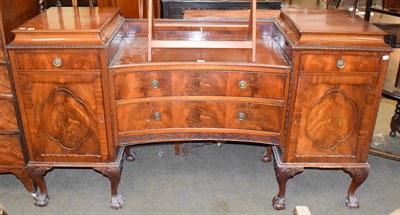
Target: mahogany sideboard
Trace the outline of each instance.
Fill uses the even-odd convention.
[[[347,11],[325,10],[294,10],[272,11],[257,21],[254,50],[238,48],[201,48],[184,48],[178,41],[217,41],[227,38],[234,41],[248,38],[248,32],[242,29],[249,19],[156,20],[155,38],[162,40],[173,39],[178,47],[153,48],[149,57],[148,24],[146,20],[125,20],[115,8],[51,8],[14,30],[16,38],[8,47],[12,68],[12,74],[23,126],[29,160],[27,166],[35,183],[39,186],[41,192],[37,205],[47,205],[48,195],[43,175],[54,167],[70,167],[93,168],[110,178],[112,195],[111,208],[121,208],[124,202],[117,190],[121,174],[123,152],[125,147],[143,144],[201,140],[208,140],[263,144],[270,149],[265,160],[273,153],[279,192],[273,199],[274,209],[285,209],[286,181],[305,168],[342,168],[352,176],[345,204],[352,208],[360,207],[355,192],[368,176],[369,167],[367,159],[391,48],[382,41],[385,33]],[[233,29],[226,29],[227,24],[233,24]]]

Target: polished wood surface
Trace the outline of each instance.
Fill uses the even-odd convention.
[[[12,64],[14,83],[17,92],[22,121],[25,131],[26,146],[29,156],[29,161],[27,167],[29,174],[40,189],[40,193],[37,197],[35,204],[39,206],[46,206],[49,200],[44,175],[54,167],[67,167],[92,168],[101,173],[110,179],[112,190],[111,205],[114,209],[123,206],[123,201],[116,191],[119,181],[123,148],[114,145],[111,132],[109,105],[106,74],[108,62],[112,59],[119,42],[119,31],[125,19],[119,15],[117,8],[71,8],[55,7],[47,10],[16,29],[14,33],[18,35],[9,47]]]
[[[11,31],[33,17],[39,13],[38,9],[37,0],[15,0],[11,1],[0,1],[0,8],[2,17],[3,29],[6,45],[13,40],[14,36]]]
[[[5,49],[6,45],[15,37],[11,32],[11,30],[17,27],[38,13],[37,2],[36,0],[17,0],[13,1],[0,1],[0,173],[12,173],[23,183],[26,189],[30,192],[33,197],[37,197],[36,190],[36,186],[30,176],[26,168],[28,157],[22,134],[18,109],[16,103],[14,88],[11,82],[12,82],[9,69],[9,58]]]
[[[12,62],[13,76],[29,153],[28,170],[42,191],[37,205],[47,205],[47,190],[44,180],[44,174],[55,166],[93,168],[110,179],[112,195],[111,208],[123,207],[123,201],[117,190],[121,172],[121,158],[124,150],[132,158],[126,147],[139,144],[184,141],[232,141],[247,144],[259,143],[271,147],[262,160],[269,161],[273,152],[275,159],[275,172],[280,191],[273,199],[274,209],[285,209],[285,194],[287,180],[307,168],[342,168],[353,177],[347,193],[346,204],[351,208],[360,207],[354,191],[367,179],[369,166],[367,160],[390,48],[383,41],[384,32],[345,11],[287,10],[277,13],[262,13],[269,18],[258,21],[256,25],[256,57],[253,61],[251,50],[241,49],[240,45],[225,49],[196,47],[186,48],[166,47],[153,49],[151,62],[149,58],[148,34],[153,26],[159,28],[153,36],[162,41],[204,41],[241,40],[247,35],[248,14],[240,13],[237,18],[208,20],[201,14],[182,20],[157,20],[154,25],[143,20],[125,20],[118,13],[118,9],[104,8],[99,9],[85,8],[74,9],[52,8],[15,31],[17,39],[8,46]],[[67,20],[75,24],[59,25]],[[235,25],[234,32],[225,27]]]

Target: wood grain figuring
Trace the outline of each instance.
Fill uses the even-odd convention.
[[[306,54],[301,56],[301,71],[308,72],[374,72],[378,72],[379,62],[379,57],[372,55],[362,55],[358,54],[350,55],[346,54],[336,55],[328,54],[324,55],[318,54],[320,55],[312,55]],[[343,68],[339,68],[337,65],[338,60],[342,60],[346,63]]]
[[[39,12],[37,9],[37,0],[15,0],[11,1],[0,1],[0,173],[12,173],[23,183],[27,191],[34,195],[36,188],[26,169],[26,165],[28,158],[22,135],[18,113],[19,113],[16,108],[16,104],[12,84],[11,83],[8,68],[10,61],[6,48],[7,44],[9,44],[14,37],[14,35],[10,31],[34,16]]]
[[[0,117],[1,115],[0,122],[0,130],[3,130],[12,131],[14,132],[19,130],[15,111],[13,101],[8,99],[0,99]]]
[[[79,8],[65,7],[53,7],[46,10],[46,13],[42,13],[25,23],[13,32],[17,35],[10,48],[26,47],[27,40],[29,40],[29,46],[37,46],[39,45],[47,48],[52,46],[65,48],[68,46],[82,46],[80,45],[90,46],[105,47],[105,46],[118,28],[116,26],[120,27],[124,21],[124,18],[119,15],[118,8],[100,8],[96,7],[92,8],[86,7]],[[46,39],[43,39],[42,33],[46,34]]]
[[[59,145],[65,149],[72,151],[78,148],[91,136],[92,132],[91,128],[87,125],[90,125],[90,117],[88,108],[86,103],[78,98],[76,96],[73,92],[65,88],[60,88],[53,91],[48,99],[42,104],[41,111],[41,122],[46,133],[51,139],[59,143]]]
[[[286,74],[278,74],[258,73],[235,71],[199,71],[183,70],[181,71],[159,71],[123,73],[115,76],[116,94],[116,100],[123,99],[139,98],[163,96],[224,96],[245,97],[260,98],[277,99],[281,100],[284,98]],[[156,87],[152,86],[153,81],[160,85]],[[242,86],[238,85],[242,82]]]
[[[310,107],[307,114],[305,133],[309,140],[310,140],[321,150],[332,150],[338,146],[342,142],[347,140],[353,132],[356,120],[356,109],[355,105],[347,96],[343,91],[335,89],[329,91],[313,104]]]
[[[128,104],[117,107],[117,114],[118,128],[119,132],[139,130],[145,130],[169,128],[226,128],[265,131],[278,133],[280,126],[282,110],[281,106],[271,106],[263,104],[251,103],[227,102],[219,102],[197,101],[187,102],[184,101],[180,102],[153,102],[133,104]],[[238,119],[238,113],[243,113],[246,118],[242,120]],[[160,113],[160,119],[154,119],[154,113]]]
[[[13,136],[5,135],[0,135],[0,141],[1,145],[0,150],[0,168],[13,168],[17,167],[21,168],[21,167],[25,166],[25,162],[23,152],[21,147],[20,138],[18,135]],[[0,172],[2,172],[1,169]]]
[[[0,94],[11,94],[10,80],[9,78],[8,71],[6,65],[1,65],[0,63]]]
[[[39,13],[38,2],[37,0],[15,0],[11,1],[0,1],[0,10],[3,27],[2,28],[2,33],[4,37],[5,45],[12,41],[14,37],[14,35],[11,31],[30,19]]]
[[[299,85],[297,93],[296,102],[295,119],[296,123],[293,127],[298,128],[298,139],[290,140],[296,143],[296,149],[291,158],[292,161],[302,161],[306,162],[322,160],[325,162],[335,162],[340,158],[349,162],[359,162],[360,154],[360,147],[362,147],[365,136],[364,130],[369,128],[362,124],[362,120],[369,119],[370,113],[365,111],[368,107],[367,101],[375,99],[373,88],[376,83],[372,77],[332,76],[301,76],[299,79]]]
[[[82,76],[49,74],[44,76],[40,75],[29,75],[21,77],[21,81],[22,97],[24,101],[24,108],[27,114],[27,119],[24,123],[28,126],[30,131],[28,139],[30,143],[33,157],[31,159],[39,161],[67,161],[72,158],[78,161],[101,161],[108,154],[104,121],[105,123],[100,77],[95,75],[84,75]]]
[[[37,205],[44,206],[49,201],[44,178],[45,173],[53,167],[73,167],[94,168],[110,178],[112,194],[111,208],[121,208],[124,202],[117,192],[121,171],[121,159],[124,146],[182,141],[224,141],[265,144],[273,148],[279,193],[272,201],[276,210],[285,208],[286,181],[305,168],[343,168],[353,177],[347,196],[347,206],[358,207],[355,191],[368,176],[368,155],[387,65],[384,57],[392,50],[383,41],[384,32],[346,11],[330,10],[285,10],[275,14],[266,13],[269,17],[253,25],[258,32],[252,36],[256,39],[256,59],[252,59],[254,53],[239,47],[227,49],[205,48],[154,48],[151,53],[152,61],[147,60],[150,39],[181,41],[239,41],[249,37],[245,27],[249,20],[243,19],[243,13],[229,19],[215,18],[211,21],[200,14],[199,20],[157,20],[156,33],[152,34],[152,21],[146,27],[146,20],[126,20],[119,15],[117,8],[52,8],[15,30],[16,39],[8,45],[15,87],[29,156],[28,170],[41,191]],[[11,99],[13,94],[3,94],[0,101]],[[3,112],[8,115],[11,108],[5,108]],[[2,84],[2,90],[7,91],[7,84]],[[98,3],[119,3],[104,0]],[[0,137],[8,137],[4,130]]]
[[[58,51],[57,53],[47,51],[45,52],[19,52],[16,54],[17,64],[18,70],[35,71],[39,70],[42,71],[65,70],[78,70],[82,71],[93,70],[100,70],[100,63],[99,54],[91,52],[86,53],[66,52],[62,52]],[[61,61],[61,66],[55,66],[53,62],[58,57]]]

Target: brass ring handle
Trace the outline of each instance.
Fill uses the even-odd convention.
[[[154,88],[158,88],[160,85],[159,81],[155,80],[153,80],[151,84],[152,87]]]
[[[345,67],[345,61],[341,59],[339,59],[336,64],[338,68],[342,69],[343,68]]]
[[[53,64],[54,66],[59,67],[62,65],[62,59],[57,57],[53,59]]]
[[[160,120],[161,116],[161,113],[159,112],[154,112],[153,115],[153,119],[156,120]]]
[[[238,83],[238,87],[241,89],[245,89],[247,86],[248,85],[246,81],[242,80],[241,79]]]
[[[246,116],[243,112],[239,112],[237,115],[237,119],[241,121],[245,120]]]

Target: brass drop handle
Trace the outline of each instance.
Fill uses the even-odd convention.
[[[53,59],[53,64],[54,66],[59,67],[62,65],[62,59],[57,57]]]
[[[155,80],[153,80],[151,84],[152,87],[156,89],[156,87],[157,89],[160,85],[159,81]]]
[[[345,67],[345,61],[341,59],[339,59],[336,64],[338,68],[342,69],[343,68]]]
[[[160,120],[161,116],[161,113],[159,112],[154,112],[153,115],[153,119],[156,120]]]
[[[237,119],[240,121],[241,121],[245,120],[246,116],[243,112],[239,112],[237,115]]]
[[[246,81],[242,80],[241,79],[238,83],[238,87],[241,89],[245,89],[247,86],[248,85]]]

